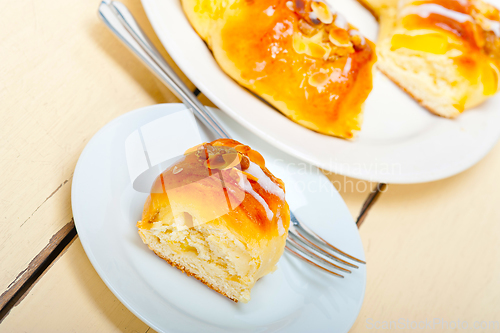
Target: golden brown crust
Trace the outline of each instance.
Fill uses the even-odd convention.
[[[210,143],[206,143],[188,150],[184,157],[161,174],[154,183],[151,193],[145,203],[142,220],[137,223],[142,240],[158,256],[166,261],[172,266],[197,279],[209,287],[234,301],[248,302],[250,289],[259,278],[273,271],[276,264],[283,253],[290,221],[289,209],[284,196],[284,184],[265,167],[265,160],[258,152],[234,140],[220,139]],[[190,257],[192,261],[184,261],[183,253],[190,250],[195,246],[197,257]],[[156,236],[163,247],[158,247],[154,238],[146,237],[147,233]],[[241,281],[226,277],[236,275],[243,278]],[[212,265],[220,260],[222,264],[215,269]],[[176,260],[178,254],[180,259]]]
[[[441,117],[451,119],[456,118],[454,117],[447,117],[441,114],[437,111],[424,104],[424,103],[423,99],[419,98],[418,98],[407,89],[397,80],[386,71],[385,71],[378,66],[377,67],[380,71],[382,73],[386,76],[395,84],[413,99],[421,106],[433,114]]]
[[[290,1],[266,0],[255,0],[251,2],[240,0],[221,1],[182,0],[183,8],[189,20],[212,51],[217,62],[228,75],[244,87],[257,94],[293,121],[307,128],[320,133],[350,139],[361,129],[363,104],[372,89],[372,69],[376,60],[375,45],[368,40],[338,12],[330,10],[322,0],[294,0]]]
[[[234,140],[220,139],[205,144],[190,152],[180,161],[162,173],[156,180],[151,193],[144,206],[142,221],[138,224],[139,228],[149,229],[153,222],[164,219],[159,214],[165,209],[171,210],[175,216],[181,209],[191,215],[198,224],[209,223],[223,223],[234,232],[240,235],[240,240],[246,242],[259,242],[263,238],[271,239],[288,229],[289,217],[289,209],[284,197],[285,188],[283,182],[272,174],[265,166],[264,158],[256,151]],[[224,160],[219,157],[221,151],[230,156],[239,155],[241,159],[240,163],[234,166],[222,164],[222,169],[217,169],[210,165],[211,161],[219,162]],[[249,173],[251,165],[253,172],[262,171],[254,175]],[[224,188],[220,184],[222,179]]]
[[[213,290],[217,292],[235,302],[238,303],[238,300],[229,296],[216,287],[209,283],[202,277],[192,272],[191,272],[183,266],[163,256],[148,245],[148,246],[156,255],[164,260],[172,266],[180,270],[187,275],[195,278]]]

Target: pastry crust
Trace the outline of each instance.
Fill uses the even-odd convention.
[[[420,1],[404,0],[391,7],[384,7],[380,12],[380,34],[377,46],[378,60],[377,67],[387,76],[424,107],[436,115],[448,118],[455,118],[465,110],[480,104],[498,91],[498,85],[500,62],[500,17],[497,9],[479,0],[428,0]]]
[[[288,206],[286,202],[283,182],[270,173],[265,166],[264,158],[256,151],[234,140],[221,139],[193,148],[179,161],[162,173],[152,186],[151,193],[144,206],[142,220],[137,223],[141,239],[154,252],[173,266],[196,278],[214,290],[235,301],[246,302],[250,300],[250,290],[258,279],[276,269],[276,265],[284,250],[290,218]]]
[[[363,37],[355,27],[351,26],[341,14],[321,0],[216,0],[212,1],[198,0],[182,0],[184,11],[195,30],[207,44],[221,68],[238,83],[261,97],[289,118],[303,126],[320,133],[351,139],[361,128],[363,104],[372,88],[372,70],[376,57],[374,44]]]
[[[183,266],[171,260],[158,251],[155,251],[153,248],[149,247],[156,255],[164,260],[168,263],[173,267],[178,269],[187,275],[193,277],[201,282],[213,290],[228,298],[237,303],[238,299],[229,296],[215,285],[208,282],[200,275],[191,272]]]

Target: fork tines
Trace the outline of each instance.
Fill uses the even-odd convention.
[[[320,237],[305,225],[299,222],[292,212],[290,212],[291,218],[291,223],[286,244],[286,248],[289,252],[312,265],[321,269],[337,277],[343,278],[344,276],[337,273],[331,270],[337,270],[346,273],[351,273],[351,271],[336,264],[341,264],[351,268],[357,269],[359,267],[339,257],[335,254],[339,254],[358,263],[365,264],[365,262],[350,255],[340,250]]]

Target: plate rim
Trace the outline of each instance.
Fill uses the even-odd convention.
[[[292,156],[293,156],[322,169],[341,175],[365,181],[382,183],[403,184],[415,184],[432,182],[452,177],[463,172],[476,164],[484,158],[494,147],[500,138],[500,130],[496,131],[494,138],[488,144],[479,147],[479,153],[472,159],[468,159],[467,162],[459,161],[454,163],[450,163],[445,167],[435,169],[431,172],[406,172],[403,177],[400,175],[381,175],[368,172],[364,173],[353,172],[342,168],[342,163],[333,162],[327,163],[307,155],[299,151],[294,150],[292,146],[269,135],[258,127],[248,122],[231,108],[225,105],[224,101],[220,100],[192,71],[187,64],[178,60],[183,58],[181,54],[181,50],[174,47],[168,47],[168,43],[165,43],[166,35],[161,28],[160,23],[154,14],[154,8],[158,0],[141,0],[144,9],[149,21],[153,28],[158,38],[171,57],[186,76],[203,94],[217,105],[217,107],[234,119],[241,125],[270,144]],[[343,140],[335,137],[331,137],[332,139]],[[384,75],[376,69],[379,75]]]
[[[105,271],[99,263],[88,241],[86,236],[82,237],[78,231],[81,219],[73,214],[74,223],[83,248],[86,255],[97,273],[106,286],[121,303],[138,318],[143,322],[159,332],[174,332],[169,329],[161,328],[144,316],[127,301],[126,297],[117,290],[109,279]],[[83,167],[81,161],[88,153],[89,147],[104,133],[111,127],[122,119],[137,113],[146,112],[151,109],[182,105],[181,103],[163,103],[142,107],[125,113],[111,120],[99,129],[86,144],[79,157],[74,170],[73,180],[71,186],[71,206],[74,213],[81,209],[75,209],[75,202],[73,199],[77,190]],[[356,312],[349,326],[347,332],[350,330],[359,316],[366,295],[367,277],[367,272],[365,271],[361,294],[361,300],[357,306]],[[339,195],[340,200],[348,211],[347,205],[344,200],[325,175],[321,173],[321,177],[325,178],[328,183],[331,184],[331,189]],[[360,237],[360,241],[363,253],[365,252]],[[351,215],[349,214],[350,220],[355,223]],[[311,165],[311,168],[317,169],[317,166]]]

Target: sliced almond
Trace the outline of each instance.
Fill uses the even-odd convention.
[[[250,164],[250,162],[249,158],[245,155],[241,155],[240,158],[240,162],[241,170],[243,171],[249,168]]]
[[[187,155],[196,151],[201,147],[207,143],[203,143],[201,144],[200,144],[191,148],[187,149],[184,153],[184,155]]]
[[[321,1],[313,1],[311,4],[311,8],[314,13],[316,18],[320,21],[325,24],[331,24],[333,21],[333,14],[328,7],[327,4]]]
[[[319,19],[315,12],[311,11],[308,15],[307,17],[312,24],[316,25],[320,25],[322,23]]]
[[[366,46],[366,41],[364,37],[365,36],[362,36],[360,32],[354,29],[353,29],[349,31],[350,39],[354,47],[354,49],[359,51],[360,50],[364,49]]]
[[[330,42],[336,46],[341,47],[352,47],[352,44],[350,40],[348,32],[346,30],[336,27],[334,27],[330,30],[329,37]]]
[[[329,55],[331,51],[331,47],[329,45],[321,43],[309,42],[308,45],[308,49],[306,53],[308,55],[314,58],[324,59],[324,60],[328,59]]]
[[[175,175],[183,171],[183,168],[179,168],[176,166],[174,166],[172,173]]]
[[[320,72],[318,72],[313,74],[309,77],[308,82],[311,86],[315,87],[319,87],[323,86],[328,83],[329,79],[329,78],[328,74]]]
[[[305,19],[300,19],[298,22],[298,29],[306,36],[311,36],[318,32],[316,28],[315,28],[304,20]]]
[[[238,152],[242,153],[246,153],[246,152],[251,149],[250,148],[249,146],[243,145],[240,144],[240,145],[235,146],[234,149]]]
[[[265,160],[262,155],[258,152],[254,150],[250,150],[247,154],[251,161],[255,163],[261,167],[262,168],[266,167],[265,166]]]
[[[222,156],[223,155],[211,155],[204,163],[205,167],[212,169],[220,169],[224,167],[225,165],[225,161]]]
[[[248,178],[246,179],[252,180],[257,182],[258,180],[258,178],[247,172],[243,171],[241,172]]]
[[[238,153],[228,153],[230,154],[226,154],[222,155],[225,162],[225,166],[223,167],[223,171],[224,170],[235,167],[236,166],[239,164],[240,164],[241,159],[241,155]]]
[[[306,53],[308,47],[307,46],[305,39],[299,33],[295,33],[293,37],[293,48],[296,53],[301,54]]]

